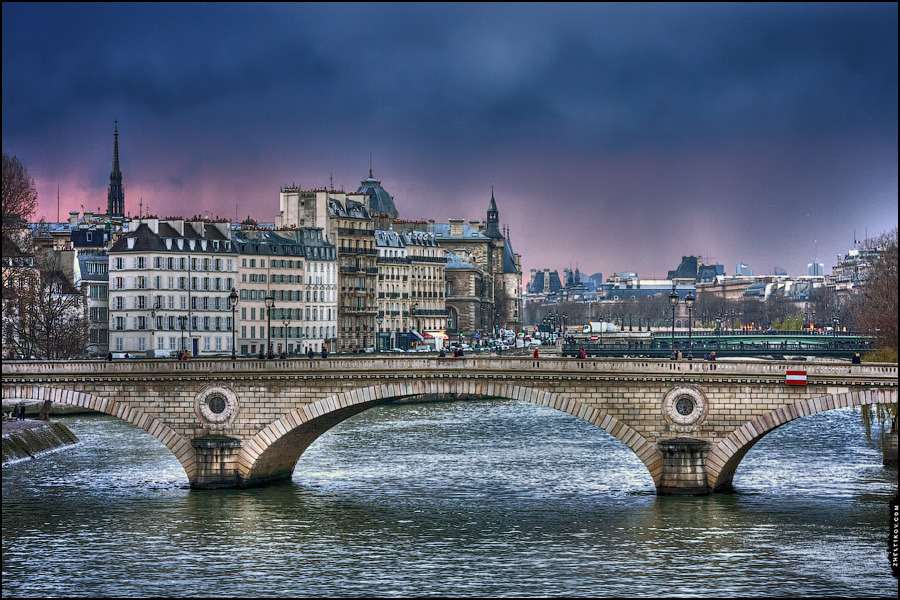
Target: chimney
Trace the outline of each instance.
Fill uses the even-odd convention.
[[[462,219],[449,219],[450,229],[450,238],[462,238],[463,234],[464,220]]]
[[[73,227],[77,226],[78,222],[78,219],[79,211],[75,210],[76,211],[69,211],[69,217],[68,221],[69,225]]]

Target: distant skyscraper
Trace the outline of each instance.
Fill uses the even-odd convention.
[[[752,276],[753,272],[746,263],[741,263],[735,266],[735,275],[742,276]]]
[[[825,268],[823,263],[812,262],[808,264],[808,276],[825,276]]]
[[[787,271],[784,268],[777,266],[775,267],[774,268],[774,275],[779,276],[786,276],[788,275]]]
[[[108,204],[107,215],[112,216],[125,217],[124,192],[122,182],[122,175],[119,165],[118,134],[116,120],[114,139],[114,153],[112,170],[110,176],[110,182],[108,192]]]

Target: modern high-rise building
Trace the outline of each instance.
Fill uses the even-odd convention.
[[[735,266],[735,275],[740,276],[753,276],[753,271],[746,263],[741,263]]]

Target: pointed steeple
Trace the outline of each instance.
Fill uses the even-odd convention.
[[[119,164],[117,120],[115,122],[113,167],[110,176],[110,182],[108,190],[108,207],[107,212],[109,216],[115,216],[124,217],[124,192],[122,182],[122,175]]]
[[[494,196],[493,185],[492,190],[491,198],[487,214],[487,219],[486,223],[485,236],[489,238],[498,239],[503,237],[499,227],[499,214]]]

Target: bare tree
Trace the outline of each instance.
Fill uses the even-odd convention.
[[[10,221],[24,220],[28,221],[34,214],[37,204],[37,193],[34,181],[16,156],[11,157],[4,151],[2,159],[2,196],[3,230],[5,234]]]
[[[28,358],[61,359],[83,356],[87,351],[88,325],[83,294],[75,287],[60,267],[59,256],[53,253],[37,256],[36,269],[22,272],[9,287],[12,292],[9,305],[5,308],[4,321],[6,345],[14,350],[17,355]]]
[[[861,287],[861,291],[854,300],[852,310],[859,329],[874,334],[877,348],[892,349],[896,352],[898,348],[898,229],[893,230],[870,242],[868,249],[875,251],[875,258]]]

